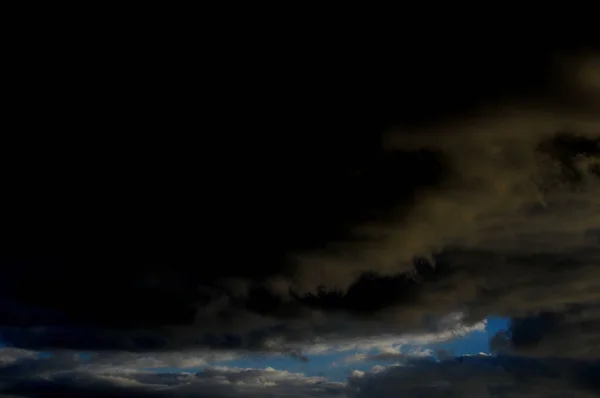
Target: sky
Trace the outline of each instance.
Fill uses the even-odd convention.
[[[57,30],[22,38],[26,52],[12,58],[14,93],[7,109],[16,122],[8,124],[1,150],[3,204],[0,220],[0,397],[285,397],[289,398],[596,397],[600,394],[600,192],[600,54],[592,36],[575,31],[481,33],[485,46],[453,31],[427,38],[402,25],[385,39],[370,39],[351,28],[342,37],[290,35],[281,47],[257,27],[226,41],[204,35],[196,41],[168,40],[150,28],[129,43],[127,34],[81,42],[82,34],[53,38]]]
[[[164,378],[170,375],[202,375],[213,372],[240,371],[244,372],[255,371],[276,375],[278,370],[288,372],[296,377],[313,378],[321,378],[326,377],[329,382],[344,383],[348,376],[360,372],[368,372],[379,367],[399,366],[413,359],[426,359],[438,361],[453,357],[485,357],[494,355],[490,351],[490,341],[498,332],[509,329],[509,320],[504,318],[491,317],[467,329],[456,328],[451,334],[443,333],[424,335],[401,335],[380,337],[373,339],[353,340],[344,345],[328,346],[324,350],[314,346],[305,348],[303,359],[280,353],[259,353],[242,355],[233,352],[212,357],[205,352],[187,356],[183,353],[149,353],[125,356],[112,354],[103,360],[97,357],[97,352],[71,351],[70,356],[78,368],[99,375],[118,372],[125,374],[137,372]],[[41,361],[46,360],[66,368],[64,354],[54,351],[43,351],[16,349],[0,342],[0,355],[1,363],[6,369],[32,358]]]

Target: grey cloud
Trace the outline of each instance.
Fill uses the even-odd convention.
[[[175,350],[200,351],[282,353],[303,359],[304,349],[375,341],[409,332],[437,333],[448,326],[441,320],[446,313],[466,313],[462,326],[476,324],[490,314],[513,317],[512,328],[492,341],[497,350],[539,358],[525,363],[530,369],[551,368],[557,393],[571,385],[578,389],[582,381],[563,369],[562,364],[540,365],[549,356],[578,359],[560,363],[583,371],[582,358],[597,357],[597,304],[600,300],[600,181],[598,59],[569,59],[548,74],[538,41],[520,40],[526,43],[512,55],[491,45],[475,51],[452,42],[451,50],[428,48],[416,55],[427,60],[405,67],[389,61],[399,79],[375,78],[397,101],[373,101],[370,90],[364,102],[349,94],[362,83],[344,81],[331,90],[310,84],[311,106],[325,108],[316,118],[304,107],[277,100],[286,105],[260,107],[261,117],[250,116],[258,107],[235,114],[219,113],[220,139],[208,140],[227,149],[207,156],[178,139],[153,146],[147,138],[95,140],[72,157],[60,138],[51,137],[60,144],[7,152],[6,160],[19,184],[5,186],[12,200],[2,221],[5,236],[0,283],[0,329],[3,341],[14,346],[0,357],[2,383],[15,393],[66,395],[75,387],[83,395],[116,395],[134,392],[159,396],[180,387],[189,376],[112,373],[100,374],[96,370],[120,364],[129,367],[201,363],[202,359],[170,357]],[[534,374],[525,372],[530,387],[521,385],[515,359],[497,363],[479,359],[474,362],[414,363],[414,378],[427,384],[444,373],[456,380],[458,390],[493,395],[543,388]],[[375,395],[395,389],[396,368],[351,377],[349,383]],[[404,121],[383,137],[383,149],[360,129],[380,128],[359,114],[368,107],[375,120],[396,106]],[[98,351],[88,369],[68,352],[46,359],[26,350],[65,349]],[[214,385],[217,374],[192,376],[197,385],[204,383],[217,393],[235,393],[239,387]],[[477,99],[477,93],[490,92],[522,95],[491,106],[492,98]],[[461,372],[464,367],[502,387],[481,386]],[[486,104],[469,116],[454,103]],[[160,111],[168,130],[181,114]],[[78,130],[111,115],[74,122]],[[31,251],[33,262],[11,260]],[[407,393],[418,394],[421,388],[431,388],[407,384]],[[227,373],[225,380],[247,381],[246,377]],[[143,359],[117,350],[153,354]],[[246,373],[252,380],[265,376],[256,370]],[[223,126],[232,119],[242,120],[238,126]],[[128,147],[115,156],[110,147]],[[272,140],[262,127],[277,131]],[[532,91],[551,98],[533,99]],[[433,115],[449,115],[444,122]],[[340,88],[344,95],[329,96]]]
[[[320,377],[308,377],[304,375],[275,370],[270,368],[260,369],[211,368],[199,373],[161,373],[136,370],[128,371],[117,367],[92,369],[80,366],[66,366],[65,361],[40,360],[35,368],[28,361],[22,360],[20,373],[9,367],[0,367],[0,392],[28,397],[51,396],[73,397],[78,396],[157,397],[277,397],[282,396],[299,397],[344,397],[343,384],[330,382]]]
[[[232,324],[223,323],[214,331],[201,324],[153,330],[118,330],[84,329],[68,327],[26,328],[3,328],[5,339],[18,346],[33,349],[69,348],[82,350],[115,349],[146,352],[186,349],[199,350],[210,348],[226,351],[253,352],[301,352],[307,347],[324,343],[338,345],[358,339],[366,339],[415,332],[433,332],[438,327],[435,322],[423,323],[424,317],[438,314],[439,318],[451,311],[461,311],[467,314],[466,325],[477,322],[488,315],[523,317],[542,311],[559,312],[570,306],[596,302],[600,288],[600,273],[595,263],[600,251],[589,248],[577,253],[523,255],[488,251],[449,249],[435,257],[435,268],[424,264],[411,282],[399,280],[390,286],[390,291],[409,292],[408,297],[389,301],[388,306],[366,315],[348,313],[343,307],[329,310],[308,309],[304,315],[288,319],[267,315],[258,316],[250,314],[245,323],[239,327],[234,317]],[[572,340],[579,348],[556,344],[554,354],[562,356],[582,355],[595,347],[593,339]],[[589,327],[593,312],[581,319],[581,326],[575,326],[580,318],[570,317],[570,330],[587,330],[591,339],[594,332]],[[387,288],[374,278],[370,295],[375,298]],[[342,306],[348,296],[340,295],[329,302]],[[586,342],[593,343],[588,348]]]
[[[480,357],[476,356],[438,362],[432,361],[414,361],[411,365],[389,367],[368,372],[355,372],[349,379],[348,385],[349,397],[362,397],[385,398],[397,396],[408,397],[507,397],[555,397],[568,396],[585,398],[597,396],[600,388],[593,374],[599,370],[599,364],[595,362],[583,362],[559,360],[550,360],[540,361],[515,357]]]
[[[5,365],[17,362],[20,360],[27,358],[37,358],[40,354],[37,352],[24,349],[9,347],[5,347],[0,349],[0,365]]]
[[[127,352],[119,351],[86,353],[86,358],[83,362],[89,368],[117,368],[130,369],[153,368],[196,368],[203,367],[215,362],[233,360],[243,355],[243,352],[212,351],[208,350],[200,351],[187,351],[145,352]]]
[[[598,361],[555,359],[538,359],[504,356],[499,357],[473,356],[441,361],[427,359],[413,359],[400,366],[376,366],[369,372],[353,371],[344,382],[333,382],[321,377],[312,377],[271,369],[208,368],[200,373],[162,373],[113,369],[98,369],[93,371],[76,367],[59,367],[43,359],[33,372],[23,373],[16,379],[6,366],[0,367],[0,392],[27,397],[78,396],[155,397],[299,397],[392,398],[400,394],[404,397],[522,397],[558,397],[566,395],[579,398],[596,397],[600,390],[596,376],[600,368]]]
[[[294,282],[300,288],[315,289],[319,284],[344,289],[363,271],[391,275],[412,270],[414,256],[430,257],[449,245],[506,252],[534,253],[539,252],[574,252],[592,244],[585,234],[599,225],[598,213],[600,192],[600,181],[590,170],[591,165],[599,163],[599,150],[591,139],[600,135],[600,119],[582,120],[574,116],[539,112],[506,111],[437,130],[390,135],[390,145],[405,150],[431,149],[441,152],[451,173],[443,184],[420,191],[414,204],[406,211],[402,208],[385,223],[362,225],[356,232],[372,239],[363,243],[340,244],[336,254],[316,253],[299,256],[299,269]],[[588,138],[589,155],[570,147],[568,166],[557,154],[539,150],[540,143],[554,140],[553,136],[564,128]],[[563,174],[565,167],[575,170],[581,178],[575,190],[568,186],[569,178]]]
[[[600,358],[600,320],[599,307],[595,305],[576,305],[570,306],[562,311],[550,312],[543,312],[525,317],[517,317],[512,319],[509,329],[498,333],[491,341],[491,348],[497,352],[540,357],[576,357],[594,359]]]
[[[383,184],[402,190],[404,184],[409,185],[410,200],[401,200],[390,215],[356,225],[348,241],[329,242],[323,250],[294,250],[289,264],[275,270],[263,265],[260,251],[228,250],[243,253],[240,265],[259,263],[222,282],[219,267],[208,267],[209,287],[197,282],[202,274],[167,271],[143,270],[147,278],[139,279],[134,271],[119,281],[120,295],[106,304],[102,295],[110,296],[112,292],[101,289],[86,297],[88,286],[83,284],[56,309],[75,301],[72,297],[85,296],[89,305],[96,305],[69,324],[68,313],[23,315],[26,311],[9,303],[0,310],[11,321],[1,327],[3,338],[15,346],[34,349],[66,348],[88,350],[162,351],[205,348],[261,352],[299,352],[295,348],[335,339],[340,341],[409,332],[430,332],[438,326],[425,321],[452,312],[466,312],[473,324],[491,314],[519,318],[542,312],[560,312],[574,305],[584,306],[600,301],[600,251],[598,229],[600,222],[600,176],[595,172],[600,152],[597,147],[600,122],[596,113],[554,108],[546,102],[523,104],[508,103],[507,107],[488,108],[480,115],[413,131],[389,132],[385,145],[403,161],[384,163],[375,171],[384,175]],[[431,163],[444,170],[438,178],[414,188],[410,175]],[[596,341],[591,336],[578,342],[580,348],[555,345],[553,355],[580,356]],[[590,319],[571,322],[564,330],[584,330]],[[109,284],[117,270],[115,265],[102,279]],[[11,274],[26,275],[22,267],[15,266]],[[140,295],[129,294],[133,285],[142,289]],[[53,274],[47,270],[37,280],[44,281]],[[31,287],[31,296],[44,286]],[[12,287],[11,281],[3,281],[7,289]],[[255,270],[261,277],[248,277]]]

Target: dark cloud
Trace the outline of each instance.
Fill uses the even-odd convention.
[[[353,392],[348,396],[385,398],[399,395],[409,397],[468,397],[472,396],[507,397],[558,397],[565,394],[577,397],[590,397],[597,396],[600,387],[593,375],[598,369],[598,362],[583,362],[553,359],[542,361],[516,357],[503,357],[495,358],[484,356],[476,356],[438,362],[427,360],[416,361],[410,366],[390,367],[372,372],[356,372],[349,378],[348,389]]]
[[[572,305],[562,311],[550,312],[543,312],[525,317],[517,317],[512,319],[509,330],[499,332],[491,341],[491,347],[500,352],[511,352],[523,355],[543,357],[559,357],[574,356],[593,359],[599,357],[600,324],[597,305]]]
[[[99,361],[94,368],[71,358],[47,358],[34,361],[23,359],[17,363],[0,367],[0,392],[27,397],[69,397],[73,396],[112,397],[225,397],[239,396],[258,397],[268,396],[275,397],[285,395],[293,397],[318,397],[345,396],[342,383],[329,382],[321,377],[308,377],[303,375],[270,369],[209,368],[199,373],[166,373],[142,371],[138,369],[127,370],[119,365],[111,367]]]
[[[576,397],[597,397],[600,387],[595,376],[600,368],[598,361],[590,361],[555,359],[531,359],[519,357],[508,357],[472,356],[439,361],[428,359],[413,359],[400,366],[376,366],[369,372],[353,371],[344,382],[333,382],[321,377],[313,377],[272,369],[246,369],[219,367],[210,368],[198,373],[168,373],[120,370],[113,368],[88,368],[77,366],[76,361],[65,359],[38,359],[38,365],[32,368],[31,359],[23,359],[16,365],[2,366],[0,370],[1,392],[26,397],[77,396],[154,397],[255,397],[379,397],[386,398],[396,396],[400,393],[407,397],[475,396],[506,397],[530,396],[535,397],[556,397],[566,394]],[[15,372],[15,366],[29,369],[27,373]]]
[[[116,77],[83,78],[85,92],[95,93],[88,102],[79,94],[44,105],[15,101],[30,130],[74,132],[33,142],[15,130],[3,156],[5,204],[0,227],[0,335],[15,351],[1,358],[6,392],[21,394],[124,396],[133,393],[167,396],[173,384],[184,397],[189,388],[165,375],[97,376],[79,372],[77,360],[15,359],[19,349],[94,351],[95,361],[130,361],[128,354],[153,352],[165,363],[179,363],[166,357],[177,350],[239,355],[246,353],[281,353],[306,362],[306,350],[407,333],[440,333],[476,325],[489,315],[512,317],[511,328],[491,341],[495,351],[538,358],[529,363],[478,358],[456,364],[419,362],[414,371],[426,378],[441,372],[459,378],[457,394],[477,387],[461,370],[485,367],[476,377],[509,377],[510,383],[482,389],[496,395],[522,387],[520,371],[498,370],[514,367],[574,369],[556,391],[582,385],[575,374],[598,359],[598,304],[600,300],[600,109],[597,62],[585,41],[569,48],[567,40],[489,39],[474,48],[472,41],[437,36],[434,43],[415,42],[412,35],[403,36],[383,54],[365,57],[368,68],[357,67],[360,51],[337,44],[308,49],[291,42],[273,60],[268,51],[253,45],[251,55],[231,48],[231,58],[219,55],[201,78],[205,105],[190,106],[189,93],[178,95],[137,80],[144,73],[120,71]],[[269,391],[275,396],[292,388],[299,396],[388,394],[398,369],[350,377],[349,384],[362,390],[351,392],[336,385],[287,379]],[[215,374],[194,375],[189,392],[222,395],[240,393],[234,382],[264,377],[255,370],[221,375],[232,384],[224,386],[211,379]],[[547,376],[525,373],[536,394]],[[52,364],[67,373],[34,378]],[[430,387],[419,386],[406,393],[434,394]],[[33,76],[25,80],[39,93],[41,83]],[[546,357],[563,358],[547,366]],[[202,132],[202,137],[186,138],[192,132]]]

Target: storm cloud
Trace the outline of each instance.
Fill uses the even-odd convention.
[[[533,396],[596,396],[600,338],[600,107],[598,57],[583,44],[568,49],[521,38],[506,45],[494,42],[483,48],[440,40],[437,45],[413,45],[403,38],[388,57],[371,57],[373,72],[351,70],[358,56],[354,46],[334,67],[332,49],[308,58],[299,49],[256,67],[248,59],[265,59],[258,48],[249,56],[212,66],[223,73],[203,72],[205,104],[192,109],[187,95],[154,94],[147,83],[140,83],[134,106],[125,99],[123,86],[94,96],[96,107],[78,104],[44,113],[33,106],[24,108],[42,131],[67,129],[92,137],[85,140],[69,137],[6,145],[4,188],[8,201],[2,213],[0,263],[0,392],[7,396],[342,397]],[[429,346],[485,331],[489,317],[510,318],[507,328],[490,339],[489,354],[452,357],[442,349],[437,356]],[[313,360],[334,353],[348,371],[342,379],[309,372]],[[282,357],[306,367],[306,373],[268,367],[245,367],[229,364],[254,357],[274,362]],[[87,79],[89,92],[104,92]]]

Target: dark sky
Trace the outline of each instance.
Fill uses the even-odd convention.
[[[441,332],[445,315],[460,311],[467,327],[492,316],[511,318],[510,328],[490,341],[493,357],[418,363],[408,376],[395,368],[349,377],[344,386],[328,385],[316,395],[297,384],[277,384],[270,395],[391,397],[400,390],[409,396],[439,396],[430,389],[437,380],[456,380],[452,396],[519,394],[546,396],[545,377],[561,379],[556,391],[591,396],[600,388],[592,375],[598,368],[600,340],[600,171],[599,66],[595,43],[587,33],[535,31],[458,34],[450,27],[433,36],[424,29],[371,38],[353,30],[325,36],[307,31],[288,35],[242,29],[229,40],[206,33],[196,38],[161,40],[162,34],[138,33],[123,36],[66,34],[21,36],[6,79],[12,86],[1,148],[3,205],[0,226],[0,341],[10,349],[60,353],[179,352],[203,350],[303,355],[302,350],[323,339],[357,339],[392,334]],[[138,374],[124,381],[93,378],[64,357],[59,360],[25,358],[0,368],[0,392],[29,397],[96,393],[100,396],[162,396],[153,384],[175,385]],[[234,396],[218,388],[207,371],[195,376],[198,389],[179,388],[163,395]],[[498,388],[498,366],[515,378]],[[424,382],[413,386],[393,384],[404,377]],[[61,370],[77,373],[42,378],[39,374]]]

